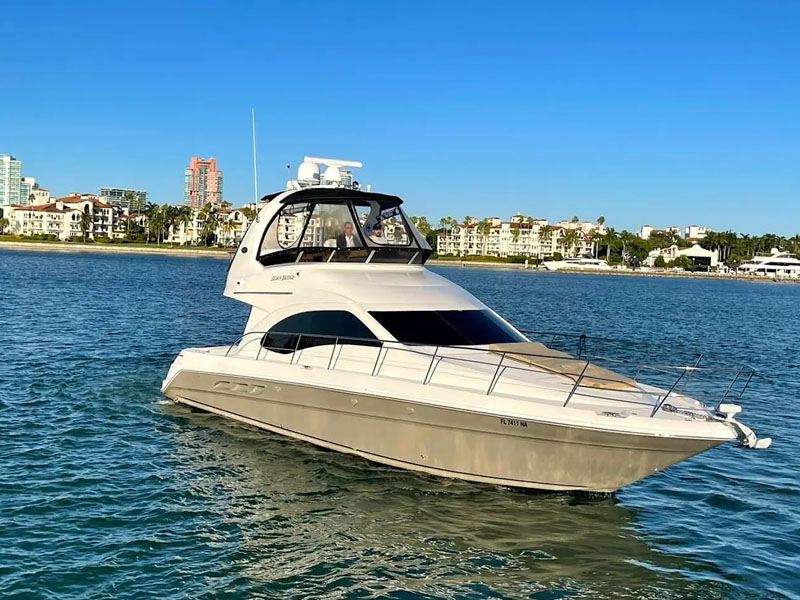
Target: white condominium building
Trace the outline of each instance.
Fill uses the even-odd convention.
[[[684,238],[688,240],[699,240],[705,238],[710,228],[705,226],[691,225],[685,227],[685,233]]]
[[[48,203],[37,203],[29,205],[16,204],[3,207],[4,215],[9,221],[8,232],[18,235],[55,235],[60,240],[68,240],[76,236],[84,235],[81,225],[81,213],[87,213],[92,217],[87,230],[87,236],[92,239],[101,238],[114,239],[124,237],[123,216],[123,209],[100,202],[93,194],[73,194]]]
[[[603,225],[587,222],[560,221],[551,227],[545,219],[535,219],[516,215],[507,222],[495,217],[488,219],[485,228],[475,220],[468,225],[459,225],[437,237],[437,253],[443,255],[463,256],[478,255],[503,257],[516,256],[534,257],[539,259],[551,256],[557,252],[565,256],[574,256],[592,254],[596,251],[596,236],[605,234],[606,230]]]
[[[673,233],[680,238],[681,234],[681,229],[676,226],[672,226],[661,229],[655,228],[650,225],[642,225],[637,232],[637,236],[642,239],[647,240],[654,234],[664,234]]]
[[[3,207],[14,204],[22,204],[21,191],[21,179],[22,163],[12,156],[4,154],[0,154],[0,207]]]

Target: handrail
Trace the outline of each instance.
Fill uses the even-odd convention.
[[[692,394],[692,399],[709,398],[717,405],[730,395],[741,398],[756,372],[746,364],[733,368],[710,366],[699,367],[700,361],[705,355],[695,355],[694,364],[681,366],[644,364],[644,360],[635,363],[601,356],[590,356],[587,350],[587,339],[619,341],[608,338],[590,338],[582,334],[578,337],[578,357],[571,355],[562,356],[521,350],[491,351],[487,346],[441,345],[362,337],[277,331],[252,331],[243,334],[226,349],[225,357],[237,356],[254,341],[259,342],[255,360],[260,360],[263,349],[265,359],[271,351],[290,354],[289,364],[299,364],[304,350],[319,345],[314,341],[325,341],[333,345],[327,361],[327,370],[336,370],[343,347],[350,345],[377,347],[377,353],[370,375],[378,377],[390,351],[395,350],[431,358],[421,384],[430,384],[438,366],[443,362],[466,362],[493,369],[486,393],[492,395],[506,372],[542,372],[563,376],[574,381],[562,406],[566,407],[575,396],[653,407],[650,417],[654,417],[670,396],[689,396],[683,392],[690,381],[705,384],[702,376],[736,373],[731,382],[722,385],[724,392],[720,394],[701,392]],[[592,364],[616,368],[635,368],[632,390],[609,388],[618,393],[610,396],[591,393],[592,384],[587,387],[586,380],[603,383],[620,383],[618,377],[605,377],[600,373],[588,370]],[[506,360],[506,358],[525,357],[556,360],[584,364],[579,373],[552,371],[545,367]],[[264,343],[267,332],[273,336],[287,336],[292,346],[268,346]],[[651,383],[640,383],[637,379],[643,372],[662,379],[655,386]],[[619,394],[634,394],[639,396],[638,400],[623,400]],[[498,356],[499,360],[479,360],[487,354]],[[680,394],[675,390],[681,382],[685,383]],[[302,340],[311,341],[312,345],[303,345]],[[457,355],[443,350],[459,351]],[[742,379],[744,383],[739,390],[738,384]],[[553,335],[551,331],[537,334]],[[658,391],[667,392],[662,396]],[[616,375],[625,375],[611,371]],[[535,385],[528,381],[526,385]]]

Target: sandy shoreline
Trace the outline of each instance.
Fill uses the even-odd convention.
[[[100,244],[96,245],[63,243],[0,241],[0,250],[8,249],[43,251],[101,253],[116,254],[160,255],[187,257],[206,257],[230,259],[233,250],[202,250],[194,248],[142,247],[128,247],[121,245]],[[558,273],[579,275],[583,274],[619,276],[684,278],[710,280],[727,280],[769,283],[800,283],[800,279],[774,279],[766,277],[751,277],[747,276],[682,272],[652,272],[617,270],[605,271],[593,271],[562,269]],[[529,267],[519,263],[484,262],[474,261],[455,261],[430,259],[425,265],[430,266],[437,266],[527,271],[533,273],[551,273],[545,269]]]
[[[44,251],[77,252],[120,254],[161,255],[192,257],[208,257],[229,259],[232,251],[212,250],[202,250],[190,248],[144,247],[127,247],[123,245],[99,244],[95,245],[63,243],[0,241],[0,249]]]
[[[664,277],[673,278],[684,278],[708,280],[723,280],[765,283],[784,283],[795,284],[800,283],[800,279],[775,279],[767,277],[739,275],[715,274],[666,271],[662,272],[622,270],[596,271],[591,271],[576,269],[560,269],[558,273],[577,275],[596,275],[646,277],[660,278]],[[506,270],[520,270],[535,273],[554,273],[543,268],[538,269],[531,267],[526,269],[524,264],[512,263],[501,263],[470,261],[453,261],[429,260],[426,264],[430,266],[443,266],[473,268],[486,268]]]

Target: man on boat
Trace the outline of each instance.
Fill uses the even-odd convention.
[[[378,244],[386,244],[387,242],[384,236],[383,238],[381,225],[378,223],[372,227],[372,232],[369,236],[370,240]]]
[[[361,246],[354,234],[354,225],[350,222],[344,222],[344,233],[337,236],[337,248],[349,248]]]

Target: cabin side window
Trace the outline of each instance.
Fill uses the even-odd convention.
[[[445,310],[443,311],[373,311],[369,313],[399,341],[405,343],[436,345],[481,345],[510,342],[524,342],[529,341],[489,310]]]
[[[296,314],[286,318],[273,325],[262,338],[261,343],[263,348],[282,353],[289,353],[294,351],[317,346],[334,344],[338,338],[338,344],[361,345],[381,345],[370,329],[352,313],[345,311],[328,311],[312,311]]]

